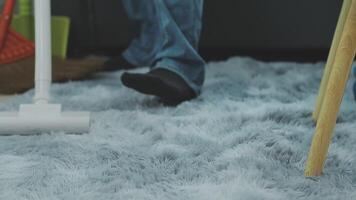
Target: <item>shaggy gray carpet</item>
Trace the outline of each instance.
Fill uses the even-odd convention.
[[[123,199],[155,200],[174,199],[210,200],[309,199],[356,199],[356,106],[353,100],[349,84],[323,176],[318,178],[304,178],[303,170],[314,128],[311,114],[322,73],[323,63],[311,64],[283,63],[266,63],[247,58],[236,57],[224,62],[210,63],[207,68],[206,84],[202,96],[197,99],[174,108],[164,107],[153,98],[144,96],[123,87],[119,80],[121,72],[95,75],[94,80],[53,85],[53,97],[57,102],[61,102],[66,110],[89,110],[93,112],[93,120],[90,133],[82,135],[48,134],[33,136],[6,136],[0,138],[0,200],[25,199],[71,199],[96,200]],[[25,94],[0,105],[0,110],[17,110],[18,104],[31,101],[33,90]]]

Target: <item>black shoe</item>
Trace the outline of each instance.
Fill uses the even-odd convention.
[[[177,105],[185,101],[190,100],[196,98],[196,94],[180,76],[173,72],[169,70],[158,68],[144,74],[132,73],[125,73],[121,76],[121,80],[124,85],[137,91],[141,93],[149,95],[153,95],[159,97],[162,102],[167,105]]]
[[[130,63],[124,58],[120,55],[119,56],[113,57],[107,60],[103,65],[102,69],[105,71],[113,71],[127,69],[132,69],[138,67]]]

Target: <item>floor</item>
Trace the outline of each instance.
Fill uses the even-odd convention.
[[[323,200],[356,199],[356,105],[352,93],[353,76],[349,81],[323,175],[316,178],[307,178],[303,176],[306,158],[315,127],[312,114],[316,96],[325,63],[262,62],[244,57],[236,57],[223,62],[212,62],[207,65],[206,80],[202,94],[198,98],[175,107],[165,107],[154,98],[145,96],[124,87],[120,82],[120,76],[123,72],[100,73],[95,75],[92,80],[62,84],[55,84],[51,87],[52,101],[63,104],[63,111],[90,111],[92,123],[89,134],[74,135],[59,133],[25,136],[0,136],[0,199],[78,199],[93,200],[110,199],[141,200],[234,200],[238,199],[249,200]],[[14,97],[9,101],[0,103],[0,110],[17,111],[20,104],[33,101],[33,89],[21,95]],[[140,69],[135,72],[143,72],[149,69]]]
[[[12,97],[14,96],[10,95],[1,95],[0,93],[0,102],[7,100]]]

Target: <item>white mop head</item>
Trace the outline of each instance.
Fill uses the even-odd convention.
[[[89,131],[90,117],[90,112],[61,112],[61,105],[53,104],[32,104],[30,105],[21,105],[19,112],[0,112],[0,135],[14,135],[12,134],[25,135],[57,132],[74,133],[85,133]]]
[[[21,135],[47,133],[54,132],[77,133],[83,133],[89,131],[90,114],[87,112],[61,112],[61,105],[53,104],[49,104],[50,96],[50,91],[52,71],[51,58],[51,47],[50,0],[35,0],[35,20],[36,52],[35,87],[35,91],[34,104],[28,105],[21,105],[19,112],[8,112],[0,113],[0,135],[8,135],[17,134]]]

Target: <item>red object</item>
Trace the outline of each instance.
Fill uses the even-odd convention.
[[[13,11],[15,0],[6,0],[4,6],[3,11],[0,17],[0,64],[5,64],[14,62],[34,55],[35,51],[35,47],[34,43],[28,40],[20,35],[9,28]]]

